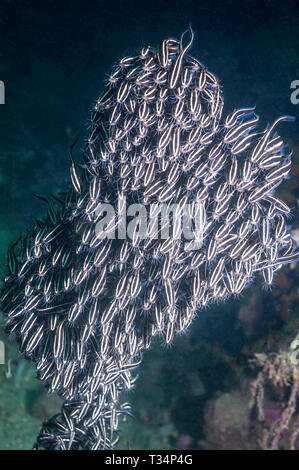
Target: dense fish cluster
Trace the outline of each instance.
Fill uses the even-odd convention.
[[[272,283],[274,274],[280,267],[299,258],[285,221],[291,209],[275,195],[275,189],[289,175],[292,157],[276,131],[277,123],[291,119],[283,116],[265,130],[257,130],[259,118],[253,108],[239,109],[222,118],[223,99],[218,79],[197,60],[187,54],[193,40],[193,30],[188,30],[180,40],[166,39],[159,48],[145,47],[135,56],[121,59],[108,77],[106,88],[92,109],[89,135],[83,152],[84,164],[80,168],[71,160],[71,189],[48,204],[47,219],[38,223],[9,253],[9,272],[2,291],[2,305],[7,318],[7,332],[16,337],[23,355],[35,362],[39,378],[51,393],[55,392],[66,398],[61,414],[44,424],[36,443],[36,448],[61,449],[112,449],[118,441],[118,420],[131,413],[129,404],[120,400],[120,392],[131,389],[136,379],[133,371],[141,361],[143,351],[149,347],[154,336],[161,335],[168,344],[189,326],[199,309],[209,304],[240,294],[259,273],[268,285]],[[202,229],[202,247],[198,249],[172,231],[166,239],[159,237],[163,224],[163,219],[154,232],[142,237],[137,229],[132,237],[110,239],[108,235],[118,228],[119,221],[114,217],[102,231],[97,230],[100,204],[116,206],[126,200],[126,204],[139,203],[148,208],[155,203],[166,204],[170,220],[174,203],[180,212],[188,205],[191,219],[197,216],[198,206],[204,215]]]

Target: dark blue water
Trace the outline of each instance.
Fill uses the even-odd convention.
[[[299,105],[291,102],[291,82],[299,78],[299,1],[252,0],[236,1],[112,1],[101,0],[2,1],[0,7],[0,78],[5,84],[5,105],[0,105],[0,272],[2,277],[5,271],[7,247],[44,211],[43,203],[32,194],[48,194],[64,189],[69,177],[69,146],[77,136],[82,143],[90,106],[99,94],[112,64],[124,55],[133,54],[144,44],[158,45],[166,37],[179,37],[192,21],[195,37],[192,53],[222,80],[226,113],[237,107],[255,105],[263,126],[283,114],[299,116]],[[249,398],[242,400],[250,375],[248,360],[256,352],[276,350],[298,331],[298,275],[296,269],[287,268],[277,280],[272,291],[261,290],[260,285],[252,287],[243,297],[202,311],[187,335],[177,339],[171,347],[160,346],[159,342],[146,354],[136,389],[128,398],[135,410],[136,420],[123,425],[121,448],[259,448],[254,436],[248,445],[249,421],[241,412]],[[0,365],[0,448],[30,448],[43,420],[59,410],[60,402],[52,397],[49,401],[34,375],[34,368],[19,356],[15,344],[8,341],[1,330],[0,337],[6,344],[6,365]],[[299,158],[299,119],[294,123],[283,124],[281,134],[294,150],[292,180],[284,184],[280,194],[292,207],[294,214],[290,221],[296,229],[298,222],[297,214]],[[231,414],[225,417],[226,403],[231,403]],[[227,439],[216,433],[225,426]],[[75,157],[80,158],[79,150],[75,150]]]

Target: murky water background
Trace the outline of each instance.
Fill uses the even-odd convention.
[[[55,1],[7,1],[0,3],[0,79],[5,83],[6,103],[0,106],[0,272],[2,278],[5,272],[7,246],[37,218],[44,213],[44,205],[32,194],[49,195],[65,187],[69,177],[68,148],[78,135],[81,142],[85,135],[85,125],[91,104],[98,96],[111,65],[116,59],[135,52],[143,44],[157,45],[166,37],[179,37],[191,22],[196,34],[192,53],[220,78],[223,86],[226,113],[237,107],[255,105],[263,126],[284,113],[299,117],[299,106],[290,102],[290,83],[299,78],[299,5],[296,0],[282,2],[273,0],[215,1],[107,1],[89,0]],[[271,293],[255,285],[239,299],[200,312],[187,335],[176,339],[171,347],[160,346],[159,341],[145,356],[136,388],[128,397],[135,412],[135,419],[121,425],[121,448],[139,449],[210,448],[259,448],[257,432],[249,411],[249,381],[255,375],[248,367],[248,360],[257,352],[277,351],[297,334],[299,321],[298,267],[292,266],[279,273]],[[6,339],[1,325],[0,336],[6,346],[6,365],[0,365],[0,449],[27,449],[31,447],[42,421],[59,411],[60,399],[48,396],[36,378],[33,366],[20,356],[14,343]],[[282,185],[280,195],[293,209],[292,224],[298,228],[299,166],[299,119],[294,123],[281,125],[280,133],[294,150],[293,178]]]

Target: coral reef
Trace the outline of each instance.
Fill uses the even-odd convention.
[[[204,418],[204,429],[205,439],[200,441],[200,448],[209,450],[251,450],[256,448],[256,444],[250,433],[250,414],[248,406],[248,394],[243,386],[240,389],[229,392],[223,393],[209,400],[205,409]]]
[[[250,407],[254,409],[257,419],[260,424],[260,430],[259,443],[262,449],[267,450],[276,450],[281,449],[298,450],[299,446],[299,418],[298,409],[299,387],[299,377],[298,360],[294,360],[295,356],[290,352],[268,353],[256,354],[252,364],[260,370],[256,378],[251,384],[251,398]]]
[[[199,309],[240,294],[260,273],[267,285],[272,285],[275,271],[299,257],[285,222],[290,208],[275,195],[275,189],[289,175],[291,156],[275,128],[280,122],[291,120],[288,116],[281,117],[265,130],[256,130],[259,119],[253,108],[239,109],[222,118],[223,98],[218,79],[198,61],[187,54],[194,38],[191,28],[180,40],[165,39],[158,49],[145,46],[136,57],[125,57],[120,60],[109,77],[107,86],[95,104],[90,117],[90,130],[83,153],[84,162],[80,169],[71,158],[71,189],[49,201],[46,220],[38,221],[29,233],[9,250],[9,272],[1,296],[8,334],[15,336],[25,357],[34,361],[40,379],[51,393],[56,393],[65,398],[61,413],[44,424],[34,446],[53,449],[97,449],[114,448],[118,440],[119,420],[131,414],[129,403],[120,401],[121,392],[133,388],[136,378],[132,374],[141,361],[143,351],[149,348],[153,337],[161,335],[167,344],[187,329]],[[113,216],[104,225],[102,209],[109,204],[124,211],[127,205],[137,204],[157,215],[156,203],[165,205],[160,225],[150,225],[145,233],[141,233],[141,223],[135,224],[132,237],[114,237],[116,231],[123,230],[122,220]],[[199,237],[186,243],[175,220],[187,212],[192,223],[199,223]],[[172,222],[173,232],[162,238],[167,220]]]

